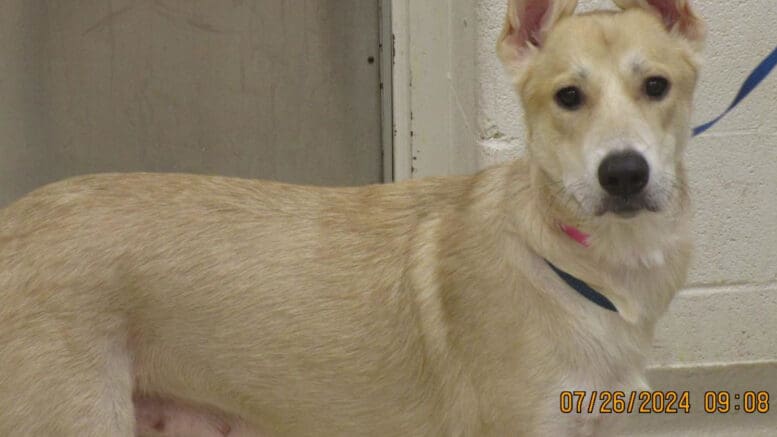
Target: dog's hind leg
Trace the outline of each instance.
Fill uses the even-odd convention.
[[[51,312],[26,306],[0,309],[0,321],[3,327],[0,333],[0,436],[114,437],[133,437],[135,425],[132,398],[132,382],[131,361],[124,341],[115,333],[117,324],[110,320],[84,322],[85,314],[60,313],[53,317]]]

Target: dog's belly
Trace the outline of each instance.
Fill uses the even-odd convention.
[[[141,397],[135,396],[133,400],[135,411],[137,435],[143,437],[267,437],[267,435],[249,427],[242,421],[203,407],[197,407],[173,400],[156,397]]]

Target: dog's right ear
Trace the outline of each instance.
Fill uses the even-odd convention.
[[[705,25],[702,19],[699,18],[692,8],[690,0],[614,0],[615,4],[622,9],[626,9],[641,8],[658,16],[662,19],[668,31],[681,35],[691,42],[696,49],[700,50],[703,44],[706,33]]]
[[[520,66],[533,52],[542,47],[548,32],[559,20],[573,14],[579,0],[508,0],[508,7],[504,27],[497,45],[497,52],[502,62],[507,66]]]

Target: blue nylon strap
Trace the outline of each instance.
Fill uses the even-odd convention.
[[[777,64],[777,46],[753,71],[747,78],[730,106],[721,114],[712,120],[693,129],[693,136],[698,136],[712,127],[730,112],[746,98],[754,89],[758,87],[765,78],[770,74]]]
[[[591,287],[583,281],[559,269],[553,264],[546,260],[547,263],[561,279],[577,292],[587,299],[601,307],[610,311],[617,312],[617,310],[613,303],[606,297]]]

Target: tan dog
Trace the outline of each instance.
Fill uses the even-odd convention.
[[[0,436],[131,436],[135,435],[324,436],[516,436],[608,435],[597,415],[559,413],[561,390],[643,389],[642,372],[656,321],[684,281],[690,248],[686,184],[681,159],[689,134],[689,120],[703,28],[685,0],[618,0],[624,11],[572,16],[577,0],[512,0],[498,49],[526,106],[529,158],[487,169],[471,177],[449,177],[359,188],[327,189],[217,177],[141,174],[85,176],[44,187],[0,212]],[[596,288],[618,311],[604,309],[571,288],[545,260]]]

